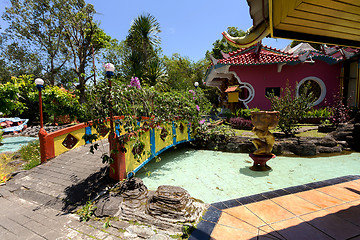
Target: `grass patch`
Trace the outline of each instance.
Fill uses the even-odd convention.
[[[322,138],[326,136],[328,134],[326,133],[322,133],[317,131],[319,130],[308,130],[310,131],[303,132],[296,134],[295,135],[295,136],[302,137],[315,137]]]
[[[7,181],[8,180],[8,176],[9,174],[17,169],[17,166],[16,166],[9,164],[9,163],[13,161],[13,158],[14,154],[0,154],[0,183],[3,183]]]
[[[21,158],[23,161],[28,162],[24,165],[23,169],[26,170],[32,169],[32,168],[37,166],[41,163],[40,148],[39,141],[33,141],[22,147],[21,148],[19,151]]]

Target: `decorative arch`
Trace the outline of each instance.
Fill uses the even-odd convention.
[[[301,80],[298,84],[296,88],[296,95],[299,96],[299,90],[302,84],[309,80],[316,82],[319,86],[321,91],[319,96],[317,100],[315,101],[313,105],[315,106],[321,103],[324,99],[326,95],[326,86],[325,84],[320,78],[312,76],[310,76]]]

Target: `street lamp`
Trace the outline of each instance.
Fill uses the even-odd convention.
[[[40,78],[36,78],[38,79],[35,79],[35,83],[37,88],[39,92],[39,103],[40,119],[40,127],[43,128],[43,119],[42,102],[42,89],[44,84],[44,80]]]
[[[200,83],[196,82],[194,84],[196,90],[198,88],[199,84]]]
[[[39,102],[40,120],[40,130],[38,134],[39,138],[40,145],[41,163],[46,162],[47,158],[46,143],[46,139],[47,133],[43,127],[43,119],[42,100],[42,89],[44,84],[44,80],[40,78],[36,78],[35,81],[36,86],[39,92]]]
[[[118,137],[114,131],[113,116],[112,99],[111,92],[112,86],[111,77],[114,76],[114,72],[115,68],[113,64],[107,62],[104,66],[106,73],[106,77],[108,78],[109,94],[109,106],[110,128],[110,132],[108,138],[109,141],[110,155],[113,161],[110,165],[110,169],[113,169],[113,171],[110,171],[110,177],[113,179],[118,180],[122,180],[126,178],[126,172],[125,155],[120,149]]]
[[[115,68],[113,64],[111,63],[106,63],[104,66],[106,73],[107,79],[108,77],[109,95],[110,107],[109,111],[110,123],[110,134],[113,135],[114,131],[113,130],[113,116],[112,103],[112,99],[111,94],[112,86],[111,77],[114,76],[114,72]],[[112,137],[114,136],[110,136]]]

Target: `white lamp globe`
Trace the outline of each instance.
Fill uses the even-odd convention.
[[[105,71],[108,72],[114,72],[115,68],[113,64],[111,63],[107,63],[103,66],[105,67]]]
[[[36,78],[35,80],[35,84],[38,85],[42,85],[40,86],[44,85],[44,80],[40,78]]]

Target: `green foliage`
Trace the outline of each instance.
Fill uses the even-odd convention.
[[[0,112],[2,112],[6,115],[10,115],[14,109],[21,113],[24,109],[24,104],[19,101],[20,85],[17,83],[8,82],[4,84],[0,84]]]
[[[329,118],[332,114],[332,110],[328,108],[321,108],[317,109],[312,109],[309,111],[307,111],[304,117],[307,118]]]
[[[160,31],[160,26],[155,17],[150,14],[142,14],[135,18],[129,30],[129,34],[126,38],[126,43],[124,63],[124,68],[125,78],[136,76],[140,79],[143,85],[146,84],[153,87],[159,79],[164,76],[164,70],[163,63],[159,56],[160,51],[159,45],[161,40],[159,36]]]
[[[200,88],[203,87],[201,83],[204,78],[204,74],[208,65],[208,63],[204,60],[197,62],[193,62],[187,57],[183,57],[179,54],[175,53],[170,58],[166,56],[164,57],[164,61],[167,74],[167,78],[166,83],[171,89],[180,90],[185,90],[190,87],[194,86],[194,82],[200,82]]]
[[[257,108],[253,108],[251,109],[238,109],[235,114],[236,117],[240,117],[246,119],[251,119],[251,112],[257,112],[261,110]]]
[[[192,123],[192,130],[195,131],[200,128],[199,122],[202,116],[210,110],[210,105],[205,97],[203,92],[200,88],[196,91],[182,91],[162,92],[153,87],[132,87],[127,84],[119,83],[115,83],[112,89],[110,102],[109,89],[107,82],[103,81],[93,88],[91,97],[86,105],[87,120],[93,119],[93,125],[99,133],[102,128],[108,128],[104,124],[106,119],[110,114],[109,110],[112,109],[114,116],[124,116],[124,119],[119,122],[125,130],[126,134],[119,137],[119,143],[122,147],[129,137],[128,133],[139,132],[131,138],[136,140],[134,146],[132,146],[133,153],[137,159],[143,154],[147,153],[141,149],[142,144],[140,137],[144,130],[139,127],[135,122],[142,117],[149,117],[155,124],[169,122],[179,118],[186,122]],[[95,136],[87,136],[86,139],[95,140]],[[93,151],[96,147],[94,146],[89,150]]]
[[[86,205],[83,206],[83,208],[78,210],[77,213],[80,217],[80,221],[85,222],[89,220],[90,220],[91,216],[93,216],[94,212],[95,211],[97,207],[95,206],[95,202],[89,201],[87,201]]]
[[[270,93],[267,97],[271,103],[271,109],[275,111],[280,111],[280,118],[278,128],[287,135],[293,135],[296,131],[298,129],[298,125],[299,121],[303,118],[308,110],[311,109],[313,103],[315,99],[311,91],[309,91],[307,86],[304,87],[299,96],[297,96],[294,90],[289,87],[288,85],[285,89],[281,89],[281,96],[279,97],[274,95],[274,93]]]
[[[34,83],[34,79],[32,75],[22,75],[17,78],[13,77],[11,81],[4,84],[0,84],[0,111],[8,115],[18,116],[29,119],[33,121],[38,118],[39,112],[38,91]],[[71,119],[74,119],[82,114],[83,109],[79,103],[79,97],[76,96],[67,91],[56,86],[47,86],[42,90],[43,110],[46,122],[49,116],[58,116],[69,115]]]
[[[33,168],[34,167],[38,166],[41,162],[40,150],[40,146],[39,141],[33,141],[24,146],[23,145],[19,151],[22,160],[23,160],[27,162],[24,166],[24,170],[29,170]]]

